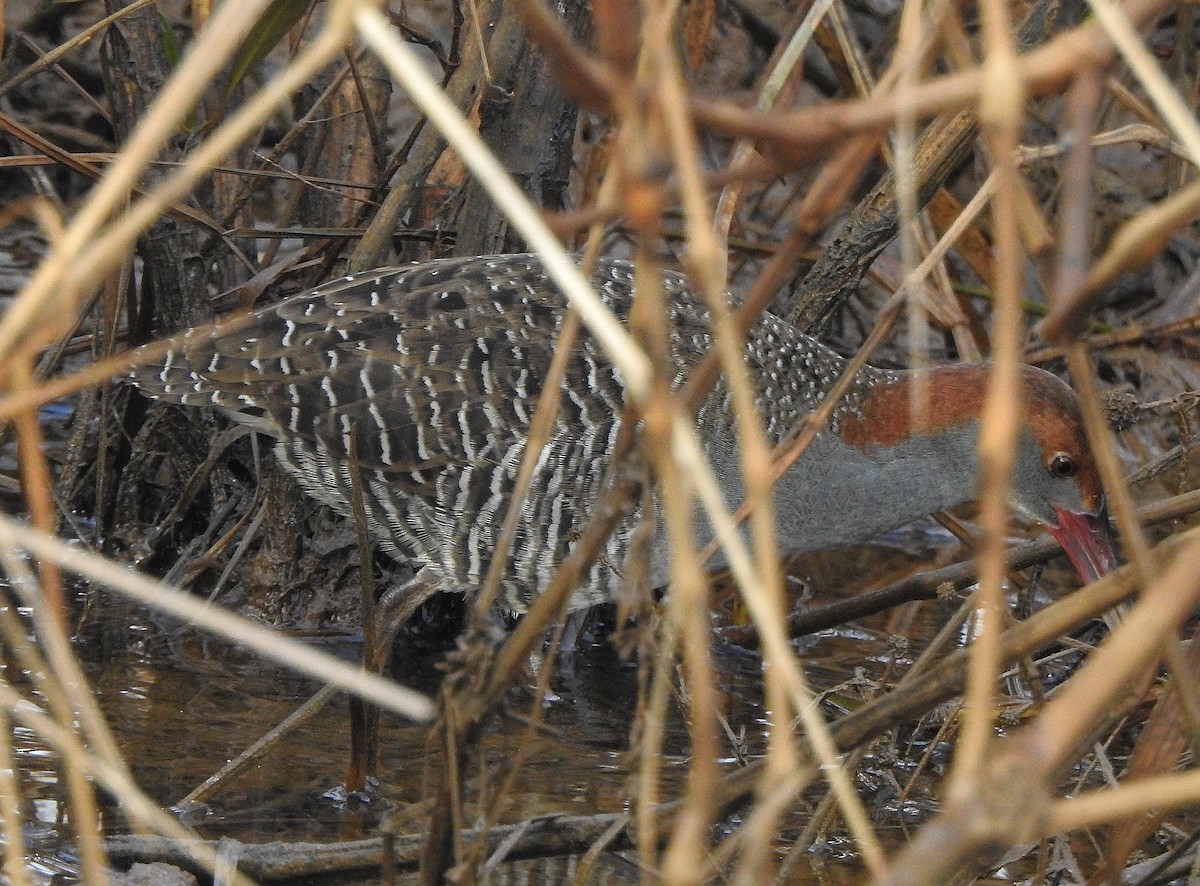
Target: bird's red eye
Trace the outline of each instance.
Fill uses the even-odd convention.
[[[1070,454],[1062,452],[1058,452],[1048,461],[1047,468],[1050,474],[1059,478],[1068,478],[1072,477],[1077,473],[1078,467],[1075,459]]]

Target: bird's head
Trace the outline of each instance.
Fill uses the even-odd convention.
[[[1104,497],[1097,466],[1088,446],[1077,395],[1058,377],[1037,368],[1027,366],[1022,368],[1022,384],[1026,422],[1013,474],[1011,498],[1015,511],[1026,519],[1044,525],[1055,538],[1085,581],[1091,581],[1115,569],[1118,563],[1115,547],[1104,503]]]
[[[1025,365],[1021,369],[1021,402],[1024,420],[1012,474],[1010,501],[1015,513],[1024,521],[1042,525],[1057,539],[1083,579],[1088,582],[1115,569],[1118,561],[1107,518],[1099,473],[1087,443],[1077,394],[1059,378],[1040,369]],[[972,472],[959,470],[965,464],[978,464],[977,442],[989,381],[989,368],[982,364],[962,364],[896,374],[889,382],[874,386],[864,398],[855,417],[843,421],[839,434],[844,441],[865,451],[903,450],[907,440],[937,440],[944,460],[955,460],[956,464],[941,464],[942,476],[926,477],[925,483],[944,482],[942,497],[946,507],[977,498],[978,488]]]

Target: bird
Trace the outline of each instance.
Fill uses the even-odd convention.
[[[483,582],[528,444],[529,426],[564,318],[566,302],[536,254],[509,254],[435,260],[353,274],[256,310],[229,332],[187,333],[158,362],[131,370],[130,378],[148,397],[189,406],[210,406],[274,440],[275,457],[307,493],[344,515],[352,514],[352,475],[358,484],[371,536],[390,556],[411,566],[415,583],[431,592],[477,593]],[[977,498],[978,436],[988,372],[986,364],[954,364],[923,369],[929,408],[914,418],[911,402],[917,371],[865,366],[836,406],[827,427],[777,482],[774,499],[779,546],[788,555],[854,545],[931,513]],[[515,615],[526,611],[579,538],[599,497],[618,471],[615,455],[626,393],[621,374],[585,329],[569,357],[555,426],[540,453],[503,572],[497,608]],[[1066,383],[1044,369],[1022,365],[1024,415],[1009,500],[1016,515],[1053,532],[1085,581],[1111,571],[1116,562],[1098,470],[1087,444],[1077,396]],[[744,353],[768,439],[777,444],[820,404],[845,369],[847,358],[773,314],[765,313],[748,329]],[[660,273],[670,322],[670,352],[679,385],[713,344],[708,311],[680,272]],[[743,498],[730,393],[720,380],[696,412],[696,426],[731,509]],[[568,601],[572,612],[617,597],[641,512],[636,509],[618,525]],[[602,301],[620,317],[628,316],[633,297],[634,264],[621,258],[597,260],[590,280]],[[649,583],[659,587],[669,582],[670,559],[661,525],[649,545]]]

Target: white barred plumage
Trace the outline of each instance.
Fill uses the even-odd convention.
[[[390,554],[412,564],[421,581],[442,590],[472,593],[483,579],[525,448],[529,422],[554,350],[566,305],[535,255],[508,255],[443,260],[349,276],[260,310],[238,331],[170,352],[159,364],[134,371],[132,378],[149,396],[188,405],[212,405],[276,440],[275,454],[308,493],[344,514],[350,513],[349,459],[357,461],[370,531]],[[986,376],[979,366],[930,369],[931,412],[913,429],[908,400],[911,373],[866,367],[834,411],[831,425],[782,479],[775,496],[784,551],[818,550],[856,542],[923,515],[974,498],[978,417]],[[620,375],[585,331],[569,363],[557,423],[539,463],[504,572],[502,607],[523,612],[573,544],[609,478],[624,396]],[[1073,393],[1052,375],[1027,367],[1028,418],[1014,479],[1014,504],[1022,513],[1073,537],[1063,512],[1097,521],[1103,502]],[[772,315],[764,315],[747,334],[746,359],[757,386],[757,404],[770,439],[777,443],[823,400],[846,366],[845,358]],[[680,382],[712,345],[707,314],[682,275],[667,271],[662,277],[672,325],[671,346]],[[742,495],[728,393],[719,382],[696,418],[732,507]],[[571,600],[578,609],[616,595],[637,513],[621,524]],[[624,317],[632,301],[632,264],[608,258],[598,263],[591,280],[608,306]],[[665,581],[669,567],[661,536],[652,545],[651,581]]]

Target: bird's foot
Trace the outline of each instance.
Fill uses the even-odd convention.
[[[349,808],[359,805],[365,805],[371,802],[378,788],[379,780],[373,776],[367,776],[364,786],[361,790],[351,790],[344,784],[340,784],[328,790],[322,794],[322,798],[333,802],[336,808],[343,809]]]

